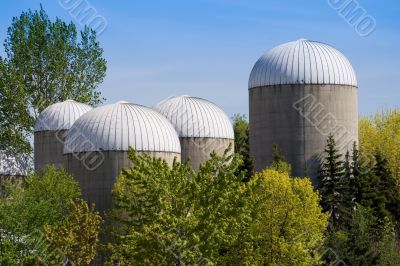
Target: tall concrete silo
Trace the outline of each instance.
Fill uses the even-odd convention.
[[[94,203],[99,211],[104,211],[112,208],[112,188],[122,169],[133,166],[128,157],[129,146],[139,153],[145,153],[166,160],[171,166],[175,158],[180,161],[181,150],[178,136],[173,127],[167,119],[152,109],[142,106],[121,101],[117,103],[100,107],[90,111],[77,120],[67,134],[64,146],[64,158],[67,171],[79,181],[83,196],[90,204]]]
[[[63,151],[64,141],[66,133],[77,119],[85,113],[92,109],[91,107],[85,104],[76,102],[72,100],[69,100],[51,105],[44,110],[39,116],[34,127],[34,158],[35,170],[43,171],[47,165],[52,164],[56,167],[63,167]]]
[[[167,99],[157,104],[154,109],[164,115],[173,125],[179,136],[182,149],[182,162],[187,162],[190,158],[190,163],[194,169],[198,169],[200,165],[210,159],[210,153],[214,151],[221,156],[231,143],[233,150],[234,140],[234,134],[232,124],[226,113],[213,103],[204,99],[184,95]]]
[[[274,143],[279,145],[284,155],[292,167],[294,176],[310,176],[315,181],[318,174],[319,163],[328,135],[333,134],[338,144],[339,152],[344,153],[351,148],[353,142],[358,140],[358,113],[357,82],[355,73],[349,61],[341,52],[326,44],[309,40],[302,39],[280,45],[272,49],[259,59],[252,70],[249,81],[249,91],[250,153],[255,160],[255,170],[259,171],[268,166],[273,158],[272,147]]]

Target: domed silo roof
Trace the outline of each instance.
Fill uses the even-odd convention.
[[[348,85],[357,87],[357,81],[355,72],[350,62],[343,54],[333,47],[323,43],[304,39],[290,42],[274,47],[260,58],[255,65],[251,73],[249,81],[249,88],[260,87],[272,85],[297,84],[329,84]]]
[[[117,103],[96,108],[86,113],[76,121],[68,132],[64,146],[64,154],[82,152],[97,151],[101,150],[106,151],[128,151],[129,146],[138,151],[167,152],[181,153],[180,142],[177,134],[170,122],[164,117],[150,108],[121,101]]]
[[[213,138],[234,139],[234,135],[232,123],[226,113],[216,105],[213,103],[204,99],[184,95],[171,98],[162,101],[154,106],[155,111],[156,110],[166,117],[174,126],[180,137],[209,138]]]
[[[45,131],[49,131],[68,130],[73,124],[77,119],[85,113],[91,110],[93,108],[88,105],[71,100],[67,100],[63,102],[56,103],[47,107],[39,116],[36,122],[34,129],[35,132]]]
[[[27,159],[22,157],[23,156],[16,156],[8,152],[1,150],[0,151],[0,176],[26,176],[27,174],[28,165],[28,161]]]

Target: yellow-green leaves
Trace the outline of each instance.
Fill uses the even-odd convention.
[[[388,161],[390,170],[395,177],[400,178],[400,111],[397,109],[393,109],[382,112],[368,118],[364,118],[360,120],[359,127],[360,147],[362,152],[369,154],[381,153]]]
[[[63,254],[68,260],[76,265],[89,265],[95,257],[97,253],[97,246],[99,242],[99,235],[102,219],[97,211],[95,211],[93,207],[89,207],[87,203],[83,201],[79,201],[78,203],[71,201],[70,205],[71,213],[58,225],[45,225],[44,229],[50,250],[58,250],[60,251],[51,253],[55,255]]]

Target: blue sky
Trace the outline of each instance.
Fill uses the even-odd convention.
[[[329,5],[328,0],[201,0],[192,1],[186,0],[106,1],[84,0],[96,9],[97,13],[107,19],[107,27],[99,38],[108,62],[107,76],[100,89],[107,103],[125,100],[150,106],[169,96],[184,94],[206,98],[218,104],[230,115],[237,113],[248,114],[248,96],[247,83],[250,72],[257,59],[267,50],[276,45],[301,38],[316,40],[327,43],[337,48],[347,56],[356,70],[359,86],[359,107],[360,115],[368,115],[385,108],[400,106],[400,87],[398,82],[400,66],[400,2],[396,0],[379,1],[373,0],[358,0],[359,5],[376,20],[376,30],[366,38],[361,36]],[[13,16],[19,15],[24,9],[38,9],[41,2],[51,18],[59,17],[67,21],[72,21],[82,28],[80,21],[70,14],[60,3],[79,0],[50,0],[44,1],[23,0],[21,1],[1,1],[0,40],[4,40]]]

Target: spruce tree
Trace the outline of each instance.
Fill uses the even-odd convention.
[[[354,191],[352,187],[354,180],[352,173],[351,167],[350,154],[347,150],[343,166],[344,170],[343,176],[340,178],[338,192],[339,190],[339,195],[341,203],[341,218],[340,218],[342,226],[348,228],[352,218],[352,211],[354,207]]]
[[[343,196],[341,195],[342,191],[344,171],[343,163],[341,159],[342,155],[338,151],[336,147],[336,143],[333,135],[329,135],[327,140],[327,144],[324,150],[325,157],[322,161],[321,165],[320,176],[320,193],[322,197],[321,204],[324,210],[330,213],[330,223],[331,229],[335,229],[339,222],[342,217],[341,211],[343,211],[342,206]]]
[[[374,169],[373,169],[376,176],[379,181],[379,185],[378,183],[380,194],[379,200],[376,204],[379,218],[384,219],[385,216],[391,217],[397,220],[400,218],[400,190],[395,178],[393,177],[389,168],[387,160],[379,153],[376,153],[374,156],[376,161]]]
[[[236,114],[233,118],[234,126],[234,133],[235,139],[234,148],[235,154],[239,155],[242,159],[242,163],[237,170],[236,174],[240,174],[241,172],[245,172],[246,176],[244,180],[246,182],[250,180],[253,174],[253,170],[254,164],[253,160],[250,156],[249,139],[249,123],[244,115],[240,115]]]

